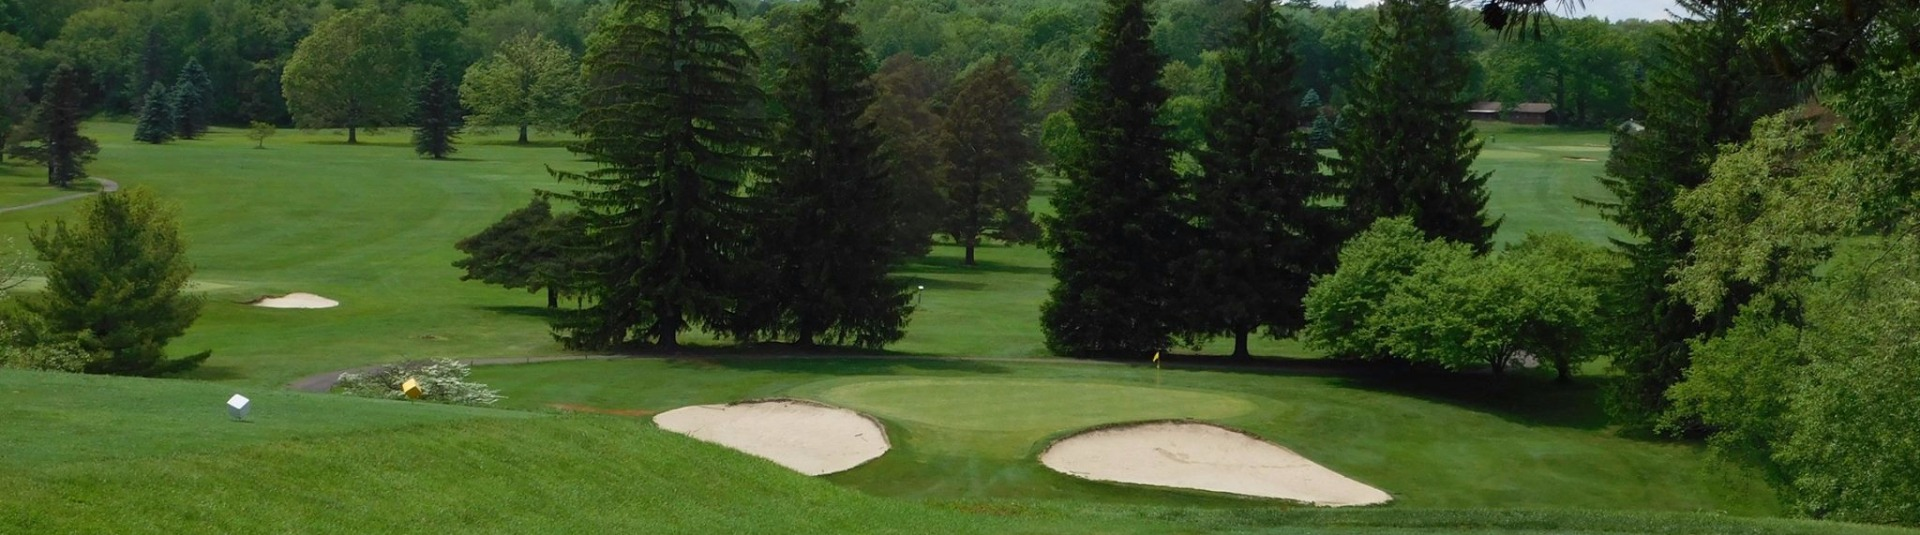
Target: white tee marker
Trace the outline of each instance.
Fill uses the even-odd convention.
[[[228,411],[231,417],[237,420],[245,420],[250,410],[250,400],[246,397],[239,394],[234,394],[227,402]]]

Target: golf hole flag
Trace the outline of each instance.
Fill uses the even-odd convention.
[[[419,399],[423,396],[423,391],[418,381],[414,378],[408,378],[400,387],[408,399]]]
[[[250,400],[244,396],[239,394],[234,394],[227,402],[227,406],[230,416],[236,420],[244,420],[247,416],[250,410]]]
[[[1152,358],[1152,362],[1158,365],[1160,361],[1161,353],[1156,351]]]

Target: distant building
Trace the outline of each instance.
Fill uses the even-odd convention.
[[[1531,102],[1529,103],[1520,103],[1507,113],[1507,120],[1512,123],[1521,124],[1538,125],[1555,124],[1557,120],[1553,105],[1548,103]]]
[[[1467,114],[1471,120],[1492,121],[1496,121],[1500,119],[1501,112],[1503,108],[1503,103],[1495,101],[1472,103],[1467,110]]]

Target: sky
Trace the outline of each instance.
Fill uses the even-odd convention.
[[[1675,0],[1585,0],[1584,8],[1576,8],[1572,15],[1576,17],[1589,15],[1612,20],[1622,20],[1632,18],[1652,20],[1664,20],[1672,18],[1665,11],[1676,8]],[[1374,4],[1379,0],[1344,0],[1347,5],[1357,7]],[[1330,5],[1342,0],[1317,0],[1321,4]],[[1560,15],[1568,15],[1556,7],[1554,13]]]

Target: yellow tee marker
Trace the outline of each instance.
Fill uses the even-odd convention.
[[[418,381],[413,378],[408,378],[401,386],[404,394],[410,399],[419,399],[423,396],[423,391]]]

